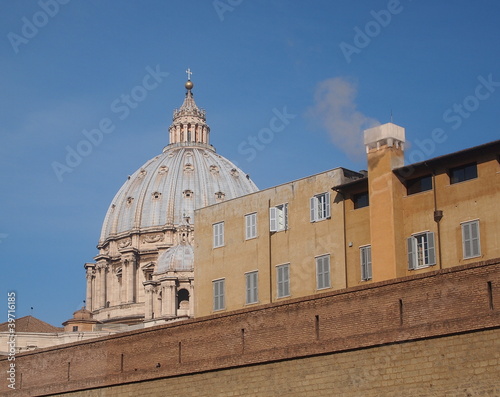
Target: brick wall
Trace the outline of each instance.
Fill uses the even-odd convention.
[[[103,390],[89,391],[80,395],[123,395],[126,391],[134,395],[147,395],[155,390],[170,391],[173,395],[227,395],[231,391],[236,395],[336,395],[331,390],[338,387],[344,395],[427,396],[453,396],[498,395],[494,388],[500,376],[499,364],[500,292],[500,259],[473,264],[314,296],[245,310],[115,335],[110,337],[22,354],[16,360],[18,390],[14,393],[8,391],[5,380],[0,390],[9,395],[40,395],[107,387]],[[0,359],[0,371],[6,371],[8,362]]]

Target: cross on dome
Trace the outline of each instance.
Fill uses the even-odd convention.
[[[189,67],[186,71],[188,78],[188,80],[192,80],[190,78],[193,73],[191,71]]]

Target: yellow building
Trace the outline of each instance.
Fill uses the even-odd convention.
[[[339,168],[207,207],[196,211],[195,278],[196,282],[195,317],[319,293],[483,260],[500,257],[500,220],[497,207],[500,196],[500,141],[494,142],[407,166],[404,162],[405,131],[402,127],[390,123],[364,131],[368,170],[366,174]]]

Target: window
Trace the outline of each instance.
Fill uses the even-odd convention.
[[[434,233],[432,232],[426,232],[413,235],[407,239],[408,251],[408,268],[412,270],[434,265],[436,264],[435,256]]]
[[[245,274],[246,282],[246,304],[250,304],[258,302],[258,273],[257,271],[253,271]]]
[[[77,332],[78,330],[78,326],[73,326],[72,329],[73,332]]]
[[[323,193],[315,196],[310,199],[311,222],[319,221],[325,219],[330,218],[330,193]]]
[[[286,203],[270,208],[270,232],[274,232],[286,230],[288,229],[288,204]]]
[[[361,277],[362,281],[372,280],[372,269],[371,250],[371,246],[363,246],[365,247],[360,247],[360,255],[361,273]]]
[[[256,237],[257,235],[257,231],[256,224],[257,220],[257,216],[256,212],[251,214],[245,215],[245,231],[246,229],[245,235],[246,239],[251,239]]]
[[[289,264],[286,264],[277,266],[277,298],[285,297],[290,295],[290,283]]]
[[[474,221],[466,222],[461,224],[462,230],[463,256],[464,260],[465,259],[481,256],[480,241],[479,220]]]
[[[213,224],[213,247],[215,248],[220,247],[224,245],[224,222],[218,222],[220,223]]]
[[[410,195],[426,191],[432,190],[432,175],[427,175],[429,176],[425,176],[418,178],[413,179],[406,182],[407,191],[407,195]]]
[[[225,308],[225,280],[223,279],[219,279],[221,280],[217,280],[213,281],[213,309],[214,311],[221,310]]]
[[[330,287],[330,255],[324,255],[316,258],[316,263],[317,285],[317,289],[324,289]]]
[[[474,179],[478,177],[477,170],[477,164],[474,163],[466,165],[450,169],[450,183],[452,184]]]
[[[369,197],[368,192],[362,192],[364,193],[355,194],[353,197],[354,209],[358,209],[360,208],[367,207],[369,204]]]

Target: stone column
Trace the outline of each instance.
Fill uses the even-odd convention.
[[[177,293],[176,288],[175,281],[170,281],[169,284],[170,306],[169,315],[173,317],[175,317],[177,313],[176,302],[177,304],[176,293]]]
[[[104,308],[106,304],[106,271],[107,265],[105,261],[101,261],[103,262],[98,263],[99,283],[99,289],[97,299],[97,307],[100,308]]]
[[[162,298],[161,305],[161,313],[159,313],[159,316],[163,316],[162,317],[168,314],[168,309],[169,299],[168,288],[166,285],[162,285],[161,287],[162,295],[161,293]]]
[[[145,284],[145,320],[151,319],[152,318],[153,308],[153,287],[151,284],[147,284],[146,286]]]
[[[121,303],[127,303],[128,301],[128,277],[129,279],[127,261],[122,259],[122,270],[121,291]]]
[[[87,310],[92,311],[93,309],[93,300],[92,300],[94,292],[92,286],[92,281],[93,283],[95,265],[90,263],[89,264],[85,264],[86,274],[87,283],[86,288],[86,306]]]
[[[129,272],[128,277],[129,275],[128,286],[128,303],[134,303],[135,301],[135,291],[136,269],[136,262],[134,257],[130,257],[128,261]]]
[[[189,291],[189,315],[190,317],[194,317],[194,279],[190,278]]]

